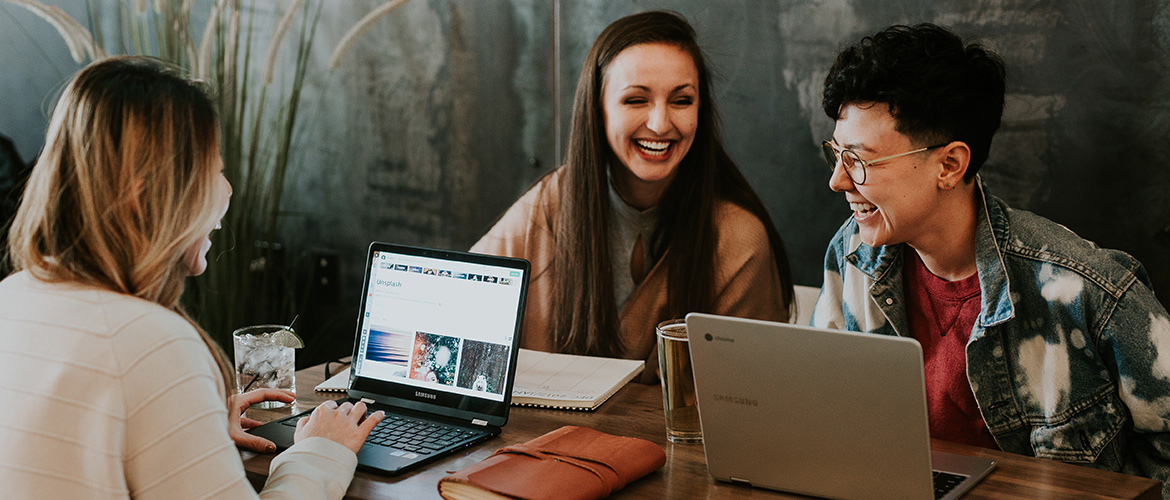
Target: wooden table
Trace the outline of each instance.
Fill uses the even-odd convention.
[[[615,434],[646,439],[661,445],[666,453],[666,467],[631,484],[611,497],[620,499],[735,498],[805,498],[773,491],[714,481],[707,473],[703,445],[675,445],[666,440],[660,387],[630,383],[594,412],[579,412],[521,407],[512,407],[508,423],[500,436],[412,472],[388,477],[358,470],[345,498],[363,499],[438,499],[437,481],[449,471],[455,471],[479,462],[499,447],[523,442],[565,425],[584,426]],[[965,500],[1013,498],[1046,499],[1161,499],[1161,483],[1154,480],[942,441],[932,440],[932,449],[995,459],[999,466],[973,490],[964,496]],[[344,395],[336,393],[315,392],[312,387],[324,380],[323,365],[297,371],[298,411],[311,408],[323,401]],[[249,478],[256,487],[263,486],[272,455],[241,452]],[[264,422],[290,415],[294,408],[273,410],[249,409],[248,416]]]

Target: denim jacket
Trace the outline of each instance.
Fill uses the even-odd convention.
[[[1029,212],[1012,209],[979,185],[982,201],[978,212],[976,254],[982,306],[966,346],[967,376],[982,415],[994,439],[1004,451],[1081,464],[1162,480],[1167,499],[1170,494],[1170,375],[1170,317],[1154,295],[1142,264],[1124,252],[1099,248],[1060,225]],[[822,291],[813,313],[813,326],[910,337],[903,290],[902,252],[911,250],[903,244],[873,248],[861,242],[857,224],[851,219],[838,230],[826,253]]]

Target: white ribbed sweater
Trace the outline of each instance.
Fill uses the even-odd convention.
[[[0,282],[0,403],[6,407],[0,417],[0,496],[7,498],[87,498],[120,499],[256,498],[227,429],[227,412],[214,360],[194,329],[178,315],[154,303],[121,294],[67,283],[49,284],[22,271]],[[341,498],[352,479],[357,456],[344,446],[324,438],[309,438],[275,458],[262,498]]]

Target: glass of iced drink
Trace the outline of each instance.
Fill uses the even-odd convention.
[[[303,347],[303,343],[290,326],[276,325],[257,325],[240,328],[233,332],[235,365],[238,391],[242,393],[259,388],[271,388],[295,391],[295,348]],[[261,408],[275,408],[283,406],[285,403],[277,401],[265,401],[254,406]]]

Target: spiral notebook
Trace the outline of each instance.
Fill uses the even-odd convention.
[[[337,373],[315,387],[315,391],[328,392],[345,392],[348,390],[349,378],[349,369],[347,366],[346,368]]]
[[[640,360],[633,360],[564,354],[518,349],[518,366],[511,403],[515,405],[593,411],[631,380],[642,372],[645,363]],[[349,369],[347,368],[315,387],[315,391],[334,392],[344,392],[348,389]]]
[[[574,355],[519,349],[516,374],[511,403],[515,405],[591,411],[597,408],[632,379],[644,370],[645,361]]]

